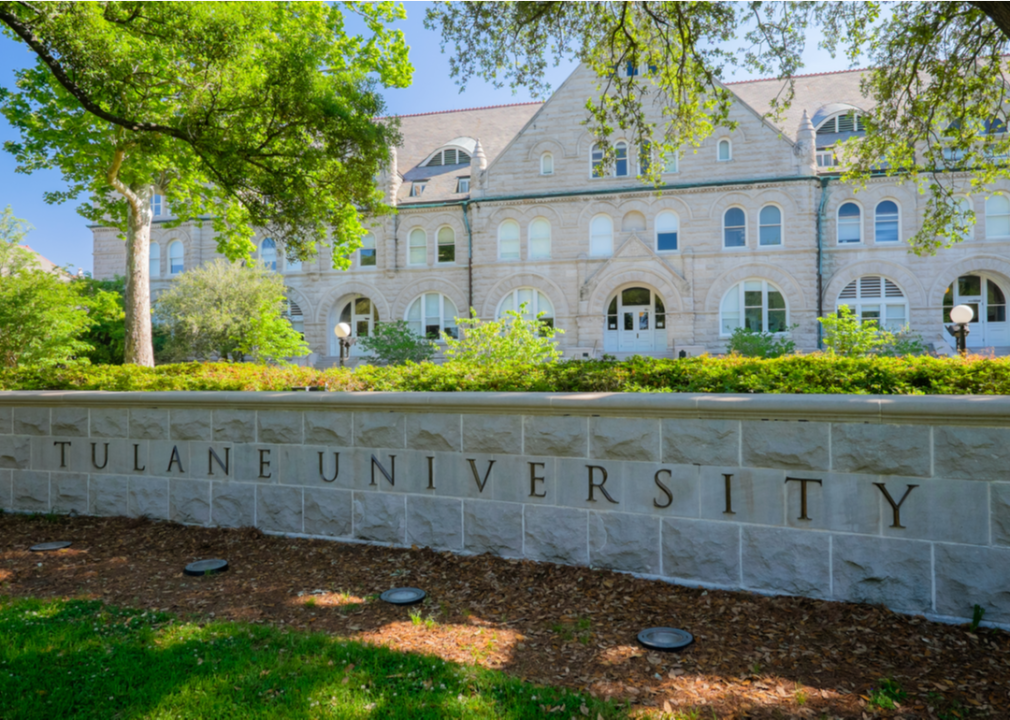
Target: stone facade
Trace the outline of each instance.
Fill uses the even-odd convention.
[[[369,332],[375,321],[413,319],[418,330],[447,328],[471,306],[482,318],[493,318],[516,301],[532,300],[564,331],[559,343],[570,357],[599,357],[602,353],[661,355],[724,351],[731,328],[745,322],[759,330],[789,329],[800,350],[817,348],[818,316],[844,302],[895,327],[907,324],[937,349],[946,352],[950,341],[943,329],[944,292],[954,285],[957,301],[975,305],[980,318],[969,337],[970,347],[1010,347],[1005,298],[1010,291],[1010,203],[997,194],[1010,189],[1004,180],[992,189],[995,201],[979,194],[967,200],[979,219],[971,237],[931,258],[912,255],[905,241],[916,231],[926,198],[913,187],[881,176],[859,191],[840,182],[832,167],[818,167],[818,147],[832,144],[848,134],[824,132],[869,107],[858,91],[859,71],[800,78],[793,106],[778,126],[761,116],[782,84],[773,80],[728,85],[740,100],[731,108],[735,130],[719,129],[697,149],[686,149],[659,193],[638,179],[638,152],[629,146],[625,175],[616,167],[595,178],[592,167],[593,140],[583,125],[585,99],[597,92],[595,77],[579,68],[547,102],[402,117],[403,144],[381,182],[397,212],[370,225],[374,250],[356,251],[349,271],[333,271],[327,250],[314,263],[288,264],[282,248],[260,250],[261,257],[285,274],[297,321],[320,364],[330,363],[337,350],[332,328],[346,319],[355,335]],[[189,224],[166,230],[161,223],[171,208],[161,204],[153,235],[159,257],[153,263],[152,293],[163,291],[175,273],[217,257],[212,229]],[[113,229],[94,229],[94,275],[104,278],[124,271],[125,250]],[[354,313],[353,299],[368,299]]]

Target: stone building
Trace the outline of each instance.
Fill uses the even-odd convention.
[[[951,343],[943,328],[945,309],[962,302],[977,308],[968,346],[1002,351],[1010,342],[1005,299],[1010,287],[1010,184],[1002,182],[988,195],[965,198],[979,218],[971,237],[933,257],[913,256],[906,241],[916,230],[926,200],[913,185],[876,177],[858,192],[839,181],[830,147],[861,131],[860,114],[872,108],[859,91],[859,70],[797,77],[795,102],[778,125],[763,117],[783,84],[775,79],[732,83],[734,131],[720,128],[699,147],[669,160],[644,157],[629,143],[615,136],[618,159],[607,172],[598,172],[595,142],[583,124],[586,99],[596,93],[593,74],[580,67],[544,102],[402,116],[403,143],[381,181],[398,213],[376,220],[347,272],[334,270],[325,251],[316,263],[290,263],[270,237],[258,235],[259,259],[284,274],[290,293],[292,322],[303,331],[318,365],[331,364],[338,351],[332,328],[344,320],[359,337],[371,332],[376,322],[405,319],[418,333],[455,332],[455,319],[472,307],[481,318],[492,318],[525,302],[564,331],[559,344],[570,357],[637,354],[660,356],[723,351],[734,327],[790,333],[801,351],[818,348],[818,316],[845,304],[893,329],[908,325],[937,349],[946,352]],[[186,225],[168,230],[155,226],[151,251],[152,293],[162,291],[175,275],[216,256],[212,229]],[[97,228],[94,237],[94,275],[105,278],[124,271],[125,249],[113,230]],[[665,162],[660,192],[637,177],[641,162]],[[171,210],[155,197],[156,223]]]

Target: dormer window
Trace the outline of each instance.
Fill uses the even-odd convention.
[[[447,148],[436,153],[426,164],[427,167],[442,166],[451,166],[470,163],[471,157],[469,153],[461,149],[453,148]]]
[[[861,115],[854,112],[847,112],[830,118],[825,121],[817,128],[816,133],[818,136],[829,135],[840,133],[860,133],[865,132],[865,125]]]
[[[412,197],[420,197],[423,193],[426,187],[427,180],[422,181],[414,181],[411,185],[409,196]]]
[[[457,179],[457,184],[456,193],[468,193],[470,190],[470,177],[461,177]]]

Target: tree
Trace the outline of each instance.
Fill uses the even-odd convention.
[[[470,319],[457,319],[457,324],[462,332],[462,337],[458,339],[442,334],[446,344],[445,355],[448,361],[480,366],[497,366],[513,364],[526,364],[557,361],[563,354],[556,346],[555,337],[563,332],[542,319],[546,313],[541,312],[534,318],[528,316],[526,303],[522,303],[518,312],[512,310],[506,311],[505,316],[495,321],[481,321],[473,310]]]
[[[159,299],[155,306],[155,320],[163,326],[168,337],[165,353],[168,358],[177,360],[218,358],[238,362],[249,356],[258,361],[277,361],[308,354],[308,346],[286,317],[288,305],[282,278],[258,264],[246,266],[219,259],[183,274]]]
[[[372,335],[360,338],[359,342],[365,350],[372,353],[381,364],[390,365],[404,364],[409,362],[418,363],[430,360],[436,353],[437,347],[431,340],[419,336],[411,330],[407,322],[403,320],[376,323]]]
[[[770,113],[778,118],[793,100],[793,76],[800,68],[808,29],[821,26],[829,52],[844,52],[851,62],[863,58],[874,68],[865,75],[862,88],[875,107],[866,120],[866,137],[847,141],[839,152],[845,179],[860,185],[882,171],[916,184],[929,195],[921,228],[910,240],[913,251],[925,255],[963,240],[975,217],[959,198],[960,193],[983,192],[996,178],[1010,178],[1007,94],[1008,52],[1010,48],[1010,6],[996,2],[917,2],[913,3],[623,2],[571,3],[539,2],[440,3],[427,12],[426,26],[441,30],[443,50],[452,47],[451,71],[462,85],[477,76],[500,86],[525,87],[542,97],[550,90],[544,78],[549,63],[573,57],[598,74],[598,96],[587,99],[588,126],[605,148],[604,164],[615,158],[607,139],[619,128],[638,145],[648,145],[665,155],[698,146],[718,126],[734,126],[728,115],[733,95],[720,83],[728,69],[738,67],[784,80]],[[652,163],[651,181],[660,184],[659,163]],[[726,47],[732,41],[741,45],[735,52]],[[637,73],[622,72],[628,66],[642,70]]]
[[[88,315],[93,324],[82,338],[92,348],[86,355],[92,364],[102,364],[123,365],[125,357],[125,335],[124,316],[125,277],[117,276],[114,280],[108,281],[97,280],[87,276],[73,278],[70,282],[74,289],[86,304]]]
[[[37,266],[37,261],[31,252],[21,246],[25,237],[33,228],[30,223],[14,216],[11,206],[9,204],[0,215],[0,277],[10,275],[25,269],[29,269]]]
[[[404,15],[402,7],[387,2],[371,4],[178,2],[29,3],[0,1],[0,28],[35,51],[37,65],[17,74],[16,89],[0,89],[0,111],[21,134],[21,141],[4,143],[24,172],[53,167],[61,171],[68,189],[46,194],[47,202],[62,202],[86,192],[91,198],[79,210],[86,219],[119,228],[127,244],[126,306],[126,361],[153,365],[150,317],[149,256],[152,194],[166,195],[176,219],[172,225],[211,217],[219,251],[231,259],[250,258],[254,228],[265,228],[293,259],[313,259],[321,246],[333,246],[333,265],[342,268],[364,232],[360,217],[387,211],[373,179],[388,162],[389,148],[399,142],[395,123],[380,118],[384,106],[378,88],[408,85],[412,74],[402,33],[386,26]],[[364,18],[369,37],[347,33],[342,9]]]

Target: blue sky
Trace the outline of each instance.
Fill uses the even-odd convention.
[[[64,185],[58,172],[37,172],[30,175],[15,174],[15,162],[10,154],[0,151],[0,208],[10,204],[16,216],[28,220],[36,229],[26,238],[29,245],[59,265],[67,264],[91,271],[91,232],[86,227],[86,221],[76,213],[74,200],[54,207],[45,203],[42,196],[45,191],[62,189]],[[392,114],[417,113],[528,101],[533,99],[523,90],[513,95],[509,89],[499,90],[484,82],[472,80],[463,94],[449,76],[448,57],[439,51],[439,34],[425,29],[422,21],[428,3],[407,2],[407,21],[400,23],[411,49],[410,57],[415,69],[412,87],[386,91],[387,110]],[[34,57],[24,46],[0,34],[0,85],[13,86],[13,71],[34,63]],[[818,38],[814,36],[808,43],[805,73],[845,69],[847,65],[844,59],[835,59],[816,49]],[[575,67],[568,63],[552,70],[549,79],[555,89]],[[13,129],[0,116],[0,141],[17,138]],[[726,80],[749,79],[749,75],[740,73]]]

